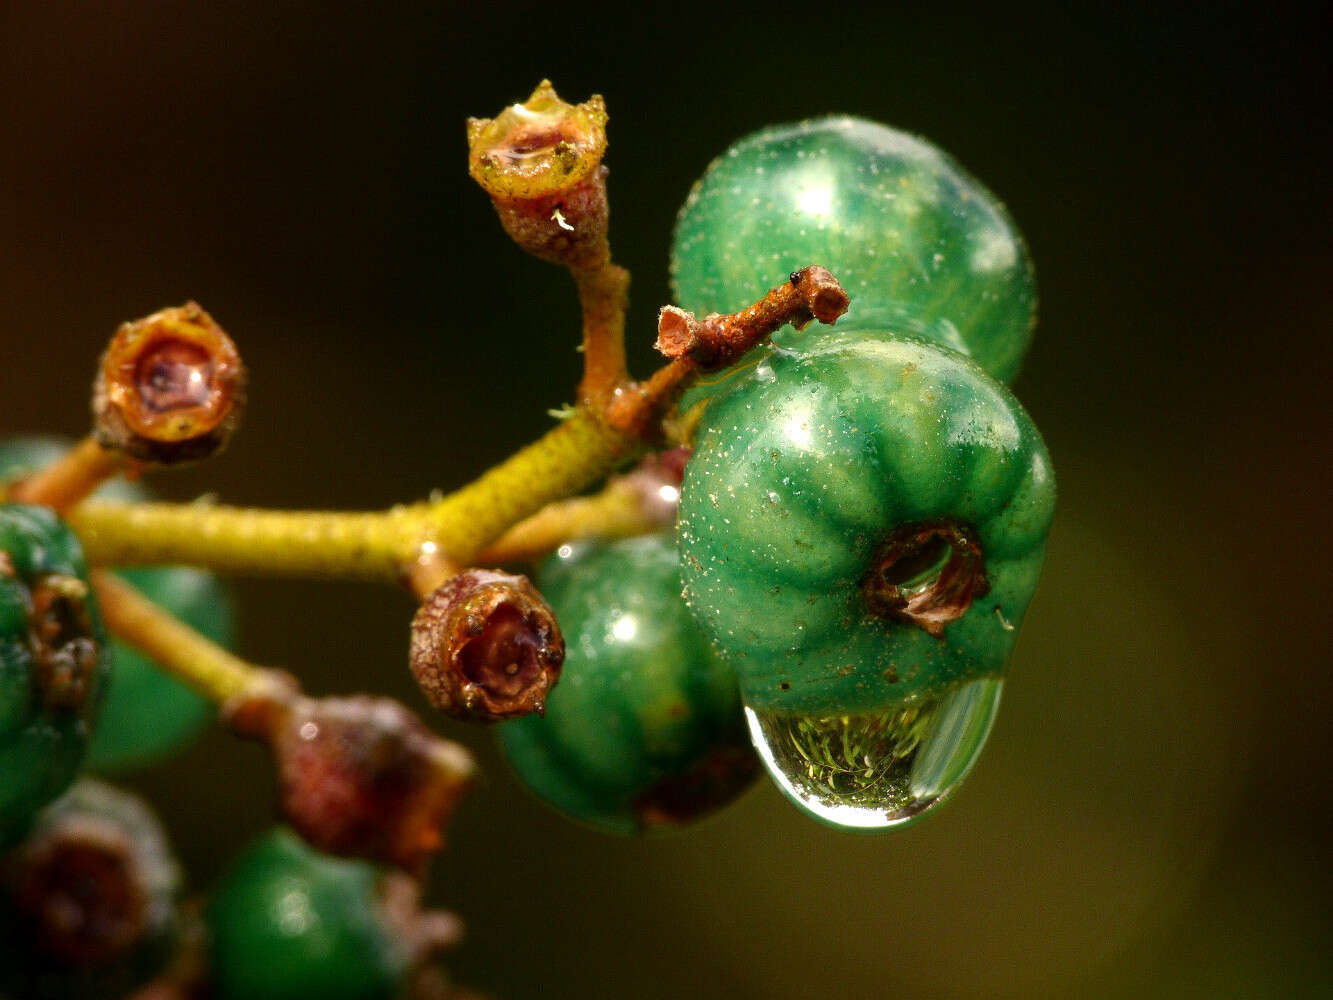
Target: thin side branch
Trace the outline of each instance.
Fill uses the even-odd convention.
[[[106,481],[121,471],[124,462],[117,452],[103,448],[92,436],[84,439],[60,458],[10,486],[4,496],[5,501],[43,505],[62,512],[87,497]]]
[[[218,705],[266,691],[274,686],[274,673],[248,663],[200,634],[174,617],[119,578],[105,571],[94,570],[91,577],[103,615],[111,631],[128,644],[142,652]]]
[[[601,410],[581,405],[568,419],[473,482],[439,500],[373,512],[277,511],[204,505],[84,503],[68,513],[71,525],[80,535],[90,562],[113,565],[186,563],[232,572],[379,580],[401,582],[420,571],[423,557],[445,559],[444,569],[413,583],[420,594],[452,566],[476,565],[478,554],[514,525],[554,502],[577,494],[662,438],[662,424],[682,392],[701,370],[724,365],[786,322],[833,321],[846,309],[847,296],[826,269],[810,267],[742,313],[696,321],[689,313],[669,307],[662,313],[669,340],[681,354],[645,381],[621,385]],[[672,340],[677,322],[686,330],[681,341]]]

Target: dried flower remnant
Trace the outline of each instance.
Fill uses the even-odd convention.
[[[91,716],[95,703],[90,704],[90,695],[96,688],[101,653],[88,603],[89,589],[86,583],[77,577],[60,574],[46,574],[33,581],[29,617],[29,638],[32,654],[34,684],[41,703],[51,709]]]
[[[831,325],[848,309],[850,299],[835,277],[825,268],[813,265],[792,273],[788,282],[771,289],[762,300],[735,314],[710,314],[700,321],[692,313],[674,306],[663,307],[659,315],[657,350],[672,360],[687,356],[704,368],[717,368],[729,365],[757,343],[789,322],[799,330],[814,320]]]
[[[473,761],[462,747],[433,735],[411,712],[393,700],[362,695],[343,698],[242,699],[227,709],[228,721],[239,733],[265,739],[276,760],[282,817],[311,845],[330,854],[369,859],[419,873],[444,843],[443,830],[471,780]]]
[[[454,716],[487,722],[543,711],[547,694],[559,676],[565,653],[563,638],[552,611],[526,577],[472,568],[445,582],[425,599],[413,620],[410,666],[424,694],[434,706]]]
[[[605,152],[607,112],[600,94],[577,106],[562,101],[548,80],[543,80],[525,102],[509,106],[494,119],[468,119],[469,171],[491,198],[505,230],[520,247],[539,257],[579,271],[593,271],[608,265],[606,172],[600,163]]]
[[[192,302],[120,326],[102,358],[94,385],[93,406],[96,439],[104,446],[142,461],[169,464],[203,459],[223,449],[238,424],[244,401],[245,373],[238,351],[224,330],[197,304]]]
[[[984,596],[989,590],[982,551],[974,531],[952,521],[943,520],[905,525],[894,531],[880,547],[862,581],[861,590],[867,608],[874,617],[896,620],[920,628],[935,638],[942,638],[947,624],[962,617],[977,597]]]
[[[39,815],[25,841],[6,858],[0,873],[0,923],[5,929],[0,948],[0,990],[6,995],[121,996],[161,968],[168,960],[180,928],[178,906],[183,877],[162,829],[152,811],[136,796],[85,778]]]

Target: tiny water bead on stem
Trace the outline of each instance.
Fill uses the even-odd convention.
[[[739,675],[754,741],[774,779],[800,806],[837,826],[883,829],[915,818],[955,788],[979,753],[998,703],[1007,659],[1039,575],[1055,496],[1049,459],[1035,426],[1004,387],[956,353],[880,333],[859,331],[792,337],[707,407],[682,489],[680,525],[682,576],[691,609]]]
[[[690,449],[680,447],[645,456],[631,472],[611,477],[602,490],[593,495],[555,502],[516,525],[478,554],[478,562],[493,564],[530,562],[543,558],[564,543],[592,538],[612,539],[642,535],[669,528],[675,524],[680,484]]]

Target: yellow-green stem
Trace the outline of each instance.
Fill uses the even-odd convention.
[[[58,459],[21,480],[9,486],[3,497],[4,501],[44,505],[61,511],[79,502],[92,493],[107,480],[121,471],[123,460],[119,453],[104,448],[91,436],[84,439]]]
[[[93,571],[92,579],[103,615],[112,632],[129,645],[137,649],[219,705],[241,696],[253,694],[274,684],[270,672],[246,662],[179,621],[122,580],[104,571]]]
[[[406,577],[428,543],[456,564],[469,565],[478,551],[516,523],[550,503],[586,488],[644,447],[636,435],[611,428],[594,414],[580,408],[568,419],[473,482],[439,500],[374,512],[277,511],[202,505],[84,503],[70,512],[69,521],[80,536],[90,562],[113,565],[186,563],[231,572],[400,581]]]
[[[623,538],[661,530],[665,527],[660,511],[651,509],[644,499],[642,486],[628,477],[619,477],[608,484],[604,490],[592,496],[578,497],[552,503],[530,517],[516,524],[479,553],[476,560],[479,566],[531,561],[544,557],[562,543],[591,538],[610,539]]]

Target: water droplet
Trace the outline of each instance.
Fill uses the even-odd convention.
[[[892,705],[879,712],[859,715],[810,716],[758,711],[747,705],[745,710],[751,738],[768,773],[787,796],[814,817],[836,827],[865,830],[889,829],[916,819],[945,799],[963,780],[979,756],[989,734],[999,703],[1004,681],[997,678],[983,678],[960,685],[943,695]]]

